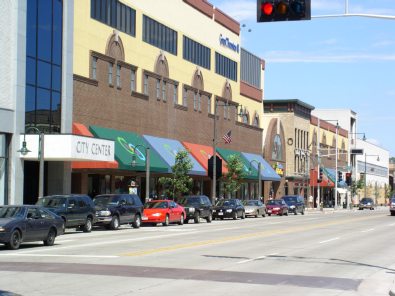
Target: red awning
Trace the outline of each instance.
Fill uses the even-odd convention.
[[[322,187],[334,187],[334,182],[331,181],[325,173],[323,176],[323,178],[321,182],[319,184],[317,181],[318,177],[318,173],[316,169],[311,169],[310,172],[310,186],[312,186],[317,187],[318,185]]]
[[[208,170],[208,160],[213,154],[213,148],[209,146],[202,145],[185,142],[181,142],[184,146],[193,156],[206,171]],[[226,162],[217,153],[217,157],[221,158],[222,160],[222,173],[224,174],[228,172],[228,170],[226,166]]]
[[[71,165],[72,169],[99,169],[118,168],[118,162],[116,161],[73,161]],[[82,124],[73,122],[72,132],[74,135],[78,135],[90,137],[94,137],[87,127]]]

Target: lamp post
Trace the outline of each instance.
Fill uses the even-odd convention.
[[[356,181],[357,170],[356,167],[356,155],[350,153],[351,149],[350,147],[349,150],[349,157],[351,164],[351,184]],[[365,132],[356,132],[354,133],[349,133],[349,135],[363,135],[362,140],[365,141],[366,141],[366,137]],[[352,206],[352,198],[354,193],[355,193],[352,188],[354,188],[353,186],[351,189],[351,193],[350,200],[347,200],[347,202],[350,206],[350,209]],[[351,141],[354,146],[354,149],[356,146],[356,138],[355,140],[352,136],[351,138]],[[351,147],[351,145],[348,146]]]
[[[217,116],[217,107],[220,106],[224,106],[229,107],[231,106],[238,108],[239,104],[233,105],[229,105],[227,101],[225,104],[218,104],[218,101],[215,97],[214,104],[214,115],[213,134],[213,172],[212,187],[212,191],[211,202],[214,203],[216,196],[216,144],[217,132],[216,128]],[[239,117],[241,113],[242,112],[240,112]]]
[[[146,183],[145,202],[149,200],[149,185],[150,179],[149,181],[150,175],[150,148],[140,144],[139,144],[134,147],[134,150],[138,149],[138,147],[141,147],[145,149],[145,156],[146,174]],[[135,167],[136,165],[136,154],[135,152],[132,156],[132,164],[131,162],[132,167]]]
[[[20,152],[23,156],[27,155],[30,151],[31,152],[27,147],[26,139],[26,135],[29,131],[33,130],[38,134],[39,134],[38,157],[39,161],[39,194],[38,192],[39,197],[45,196],[44,195],[44,133],[37,128],[35,127],[27,127],[25,131],[22,145],[21,149],[16,152]]]
[[[366,181],[367,165],[367,157],[370,156],[377,156],[377,161],[380,161],[379,155],[370,155],[365,153],[364,170],[364,187],[365,185],[364,193],[364,197],[367,197],[367,185]]]
[[[251,164],[254,162],[256,162],[258,167],[258,199],[261,199],[262,195],[262,191],[261,178],[261,162],[255,160],[251,160],[250,163],[250,172],[251,170]]]

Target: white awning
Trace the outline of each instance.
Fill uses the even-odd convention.
[[[43,136],[44,140],[44,151],[43,155],[45,161],[114,161],[114,141],[89,137],[74,135],[56,134],[46,134]],[[26,148],[31,151],[24,155],[19,152],[21,158],[27,160],[39,160],[39,135],[35,134],[28,134],[25,136],[20,134],[20,146],[21,148],[25,137],[26,144]]]

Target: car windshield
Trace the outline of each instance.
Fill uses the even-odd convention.
[[[41,205],[45,207],[52,208],[65,207],[66,205],[66,198],[62,197],[43,197],[38,200],[37,205]]]
[[[283,200],[287,203],[296,203],[297,201],[297,197],[295,196],[287,196],[283,197]]]
[[[93,199],[93,201],[96,206],[105,205],[116,205],[119,203],[120,197],[121,196],[115,195],[116,196],[106,195],[101,195],[103,196],[98,196]]]
[[[0,207],[0,218],[11,218],[21,216],[23,215],[23,209],[20,207]]]
[[[235,206],[236,204],[237,203],[233,200],[221,200],[217,202],[216,206],[227,206],[225,207]]]
[[[374,201],[370,198],[363,198],[361,201],[361,203],[371,203]]]
[[[200,203],[200,198],[198,197],[190,197],[186,198],[187,197],[183,198],[182,198],[179,203],[183,205],[199,205]]]
[[[147,209],[156,209],[158,208],[163,209],[168,208],[168,203],[164,201],[159,201],[157,202],[149,202],[144,205],[144,208]]]
[[[270,200],[266,203],[269,205],[281,205],[282,203],[282,201],[280,200]]]
[[[243,200],[243,205],[248,206],[259,206],[259,202],[256,200],[245,200],[244,202]]]

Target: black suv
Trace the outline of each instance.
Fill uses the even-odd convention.
[[[186,216],[184,223],[188,223],[189,219],[193,219],[195,223],[200,223],[200,218],[204,218],[209,224],[212,220],[212,205],[210,200],[207,196],[203,195],[196,195],[192,196],[185,196],[177,202],[185,208]]]
[[[85,232],[91,232],[92,226],[96,221],[95,214],[95,208],[94,204],[92,200],[88,195],[76,194],[70,195],[56,195],[46,196],[39,199],[36,204],[44,207],[63,218],[65,227],[66,228],[78,228]]]
[[[283,196],[282,199],[284,200],[288,207],[288,211],[289,213],[293,213],[296,215],[300,212],[303,216],[305,212],[305,206],[304,199],[302,196],[298,195],[289,195],[287,196]]]
[[[139,228],[141,224],[141,219],[143,211],[143,205],[139,197],[140,196],[129,194],[105,194],[103,195],[99,195],[94,198],[93,201],[95,205],[97,221],[97,225],[104,225],[108,229],[117,230],[121,224],[131,224],[133,228]]]

